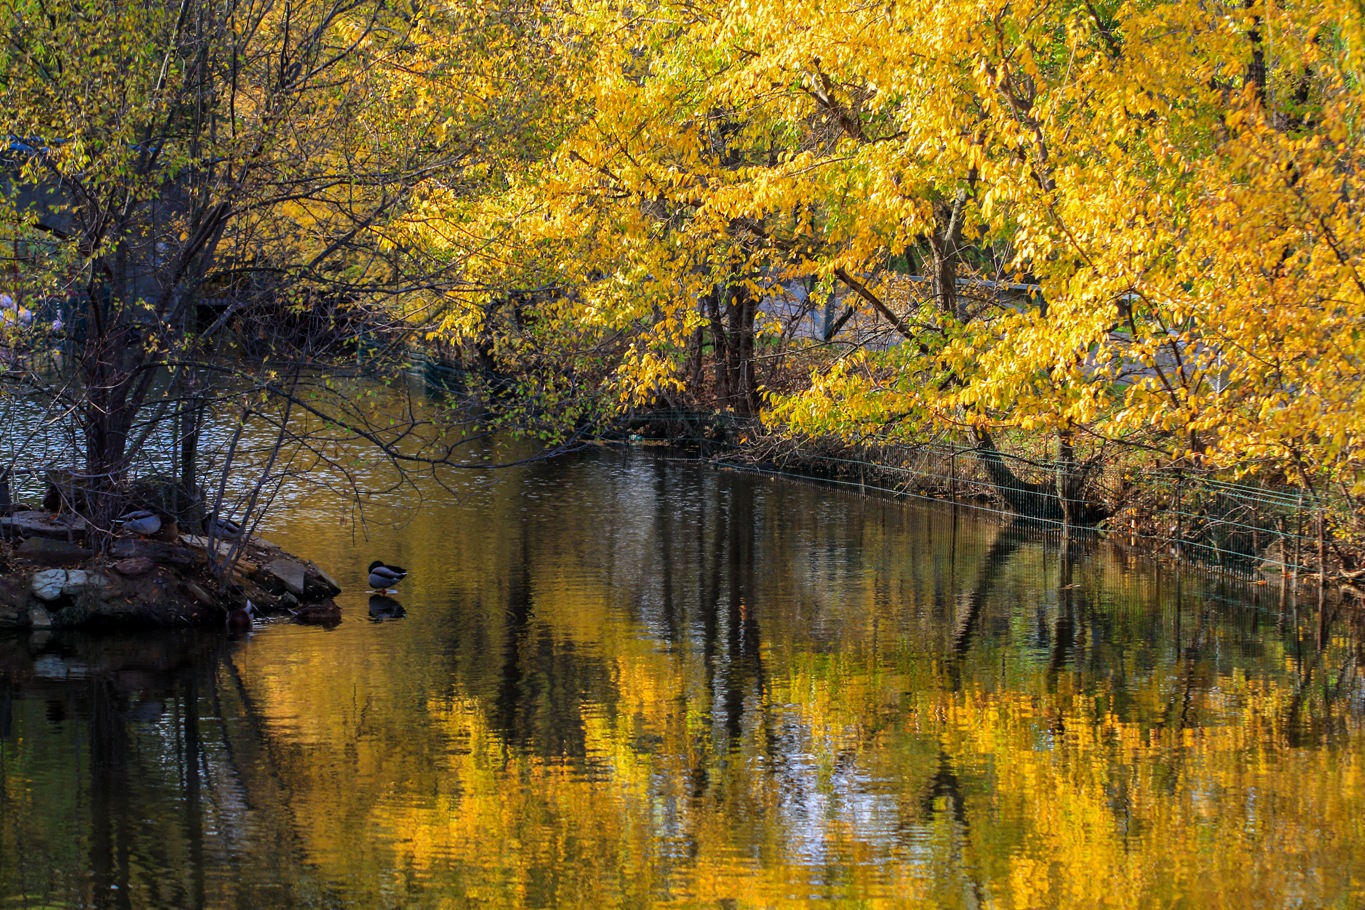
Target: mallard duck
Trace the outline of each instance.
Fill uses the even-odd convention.
[[[241,536],[243,529],[241,525],[230,519],[215,514],[205,518],[205,531],[211,533],[216,537],[223,539],[234,539]]]
[[[168,525],[174,527],[174,520],[164,521],[161,515],[151,510],[143,509],[128,512],[113,521],[124,530],[144,537],[163,536],[168,530]]]
[[[368,582],[371,588],[380,593],[395,593],[393,588],[406,577],[408,573],[406,569],[396,566],[386,564],[381,561],[377,560],[370,564],[368,571]]]
[[[236,607],[228,611],[226,622],[229,632],[234,633],[249,632],[252,628],[256,610],[251,600],[247,599],[243,607]]]
[[[339,606],[332,600],[305,604],[296,609],[290,611],[296,623],[301,624],[322,626],[326,628],[332,628],[341,622],[341,611]]]

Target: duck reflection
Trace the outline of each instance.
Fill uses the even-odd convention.
[[[406,615],[406,611],[402,604],[395,599],[384,595],[376,594],[369,597],[368,611],[371,621],[378,622],[400,619]]]

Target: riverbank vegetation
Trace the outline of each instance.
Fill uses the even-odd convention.
[[[813,439],[971,446],[1006,504],[1041,517],[1093,523],[1113,509],[1087,488],[1102,469],[1135,475],[1160,467],[1302,489],[1329,506],[1332,541],[1360,540],[1362,343],[1360,10],[1337,4],[936,3],[834,8],[799,1],[653,7],[648,15],[618,3],[574,3],[556,29],[586,62],[568,79],[569,109],[544,157],[508,176],[504,193],[444,208],[492,244],[472,260],[489,291],[450,314],[442,333],[469,348],[498,350],[509,373],[545,366],[558,387],[591,387],[616,407],[707,404],[761,419],[768,431]],[[1004,445],[1053,465],[1053,477],[1026,479],[995,453]],[[605,348],[614,356],[575,372],[569,358]],[[1339,546],[1333,558],[1353,570],[1356,558]]]
[[[433,262],[391,236],[400,213],[411,219],[413,191],[427,181],[451,179],[521,115],[489,100],[509,93],[464,50],[471,41],[489,50],[511,37],[497,14],[482,18],[474,6],[437,15],[349,1],[194,3],[73,6],[22,2],[5,6],[0,74],[5,90],[1,237],[10,265],[2,287],[10,304],[4,341],[8,463],[20,485],[48,487],[49,509],[76,512],[89,523],[93,548],[108,550],[118,514],[130,508],[154,508],[214,537],[217,515],[250,529],[281,485],[313,474],[343,485],[354,472],[335,460],[334,437],[361,435],[388,461],[417,468],[454,460],[463,438],[457,414],[438,426],[402,401],[355,400],[335,380],[362,352],[375,359],[404,348],[430,299],[417,292],[449,289],[458,279],[455,262]],[[268,452],[250,452],[246,441],[272,438]],[[482,95],[469,92],[475,78],[488,87]]]
[[[716,410],[741,422],[735,441],[764,435],[805,445],[932,445],[967,450],[1001,504],[1030,516],[1082,525],[1110,521],[1128,505],[1107,494],[1158,468],[1301,491],[1317,504],[1333,571],[1360,571],[1365,290],[1361,207],[1362,11],[1349,3],[975,2],[832,6],[799,0],[633,6],[606,0],[381,4],[359,0],[191,2],[53,14],[42,3],[11,3],[4,15],[4,241],[15,267],[5,288],[36,320],[8,319],[7,390],[37,390],[52,407],[45,434],[66,433],[65,468],[80,460],[81,495],[68,504],[107,529],[151,460],[208,512],[222,512],[233,447],[209,469],[199,452],[208,414],[230,427],[267,419],[298,452],[325,449],[290,429],[294,416],[366,436],[395,464],[452,465],[471,431],[504,428],[560,443],[642,409]],[[428,427],[413,411],[384,412],[347,400],[330,378],[359,359],[397,361],[413,342],[445,351],[483,385],[481,425]],[[33,353],[53,347],[66,359],[41,370]],[[270,499],[256,495],[226,508],[258,513]],[[268,457],[261,476],[281,483],[286,474]]]

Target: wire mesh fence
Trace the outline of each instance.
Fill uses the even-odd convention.
[[[713,410],[653,409],[622,417],[616,428],[625,437],[637,433],[694,443],[703,455],[749,471],[812,478],[866,492],[943,501],[1010,520],[1023,516],[1041,526],[1062,526],[1068,514],[1076,524],[1095,527],[1109,537],[1218,570],[1243,575],[1288,576],[1328,574],[1365,559],[1357,532],[1365,523],[1350,501],[1330,500],[1311,490],[1263,483],[1235,482],[1210,472],[1180,467],[1131,467],[1115,461],[1062,462],[989,448],[934,442],[915,443],[876,439],[853,445],[834,440],[795,440],[765,433],[756,419]],[[1058,490],[1076,501],[1065,508]]]
[[[1327,500],[1306,489],[1225,480],[1209,472],[1175,467],[1136,470],[1106,463],[1063,463],[977,447],[935,443],[910,444],[875,440],[854,446],[829,440],[790,440],[761,435],[755,424],[716,414],[670,411],[634,415],[621,426],[676,438],[713,441],[704,453],[729,465],[767,473],[813,478],[866,492],[936,500],[1011,519],[1023,517],[1044,527],[1064,525],[1058,490],[1066,490],[1085,504],[1083,523],[1126,542],[1226,572],[1295,578],[1341,569],[1341,554],[1353,543],[1332,529],[1351,526],[1350,503]]]

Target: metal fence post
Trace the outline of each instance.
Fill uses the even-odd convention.
[[[1177,508],[1176,512],[1177,522],[1175,546],[1175,554],[1178,560],[1183,557],[1183,472],[1177,470]]]
[[[1301,555],[1301,547],[1303,531],[1303,519],[1304,499],[1303,490],[1298,491],[1298,503],[1296,511],[1296,526],[1294,542],[1292,573],[1293,585],[1297,588],[1299,570]]]
[[[1319,650],[1325,648],[1327,632],[1326,603],[1326,591],[1327,571],[1325,533],[1325,505],[1319,499],[1318,540],[1319,562],[1318,617],[1318,644]]]
[[[1319,500],[1318,533],[1318,547],[1320,590],[1320,603],[1322,599],[1322,592],[1325,591],[1327,565],[1326,558],[1325,531],[1325,507]]]
[[[957,452],[954,446],[950,451],[950,493],[951,501],[955,508],[957,505],[957,481],[956,460]]]

